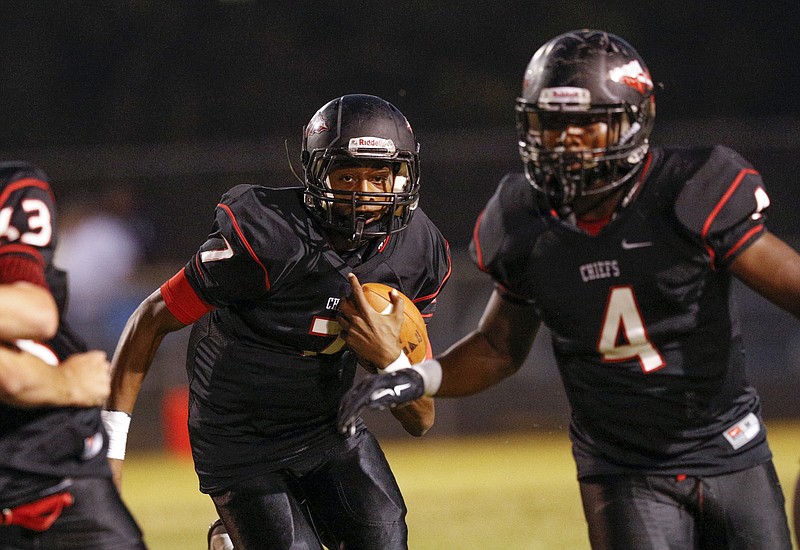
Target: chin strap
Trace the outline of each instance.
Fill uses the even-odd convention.
[[[354,225],[354,231],[353,235],[351,239],[354,243],[359,243],[361,242],[365,225],[365,219],[362,217],[356,217]]]

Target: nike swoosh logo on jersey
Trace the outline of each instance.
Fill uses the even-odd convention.
[[[639,248],[648,247],[653,245],[653,241],[629,242],[624,238],[621,243],[623,249],[627,250]]]
[[[400,395],[403,391],[411,386],[411,385],[407,383],[398,385],[393,388],[388,388],[381,390],[377,390],[372,394],[371,399],[374,401],[376,401],[383,397],[388,395],[396,397]]]

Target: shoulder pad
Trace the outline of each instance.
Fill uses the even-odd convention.
[[[724,146],[717,146],[710,150],[709,155],[686,182],[678,194],[675,204],[675,213],[680,223],[693,233],[704,237],[708,235],[723,232],[733,227],[748,217],[761,216],[762,211],[769,205],[769,199],[764,188],[761,176],[747,161],[734,151]]]
[[[219,306],[261,295],[273,286],[307,250],[302,240],[309,237],[308,214],[297,194],[299,188],[270,188],[254,185],[238,185],[227,192],[216,207],[214,224],[206,241],[187,265],[187,276],[204,301]]]
[[[259,186],[251,184],[239,184],[229,189],[229,190],[224,193],[220,202],[223,203],[229,203],[234,201],[242,196],[248,192],[253,190]]]
[[[495,192],[477,219],[470,248],[472,259],[481,270],[491,272],[491,266],[502,254],[505,262],[517,256],[527,257],[529,247],[537,230],[540,211],[535,191],[522,173],[514,173],[504,176]]]
[[[5,162],[0,162],[0,189],[4,188],[6,184],[25,178],[34,178],[48,183],[48,178],[44,171],[39,169],[27,162],[23,161],[7,161]]]
[[[412,297],[414,302],[427,318],[434,313],[437,297],[442,288],[450,277],[452,269],[449,244],[436,226],[419,207],[415,212],[406,230],[401,233],[402,238],[410,237],[410,243],[418,260],[411,262],[406,262],[400,269],[410,268],[418,271],[417,275],[412,278],[422,282]],[[418,261],[424,258],[426,261]]]
[[[308,214],[302,202],[302,198],[298,196],[299,188],[271,188],[255,185],[237,185],[228,191],[223,197],[218,208],[217,218],[222,228],[227,232],[235,231],[252,246],[251,250],[271,256],[295,255],[299,253],[297,241],[308,233]],[[281,244],[287,248],[281,253]]]

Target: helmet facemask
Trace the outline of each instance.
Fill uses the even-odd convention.
[[[524,163],[526,174],[533,186],[546,194],[554,207],[569,206],[578,197],[603,195],[627,183],[636,171],[648,149],[648,138],[641,136],[642,128],[641,116],[637,116],[638,107],[625,106],[593,107],[583,111],[549,110],[531,106],[523,101],[517,100],[517,124],[520,154]],[[568,124],[583,127],[599,122],[605,125],[605,146],[582,150],[570,151],[562,145],[546,147],[541,136],[544,131],[566,132]]]
[[[355,247],[367,240],[383,237],[404,230],[419,202],[419,186],[413,163],[409,160],[384,160],[380,157],[331,151],[316,151],[310,158],[306,175],[306,203],[326,229],[347,236]],[[330,184],[329,174],[334,170],[352,164],[377,167],[384,165],[390,167],[393,177],[393,188],[385,192],[336,190]],[[376,219],[363,209],[380,207],[382,214]]]

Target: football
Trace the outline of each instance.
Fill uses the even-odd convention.
[[[422,316],[416,305],[406,296],[402,292],[397,291],[404,303],[404,319],[400,336],[401,345],[404,352],[412,364],[419,363],[425,359],[429,343],[426,325]],[[366,299],[375,310],[383,314],[391,314],[392,306],[390,292],[394,289],[387,285],[379,283],[364,283],[362,287]]]

